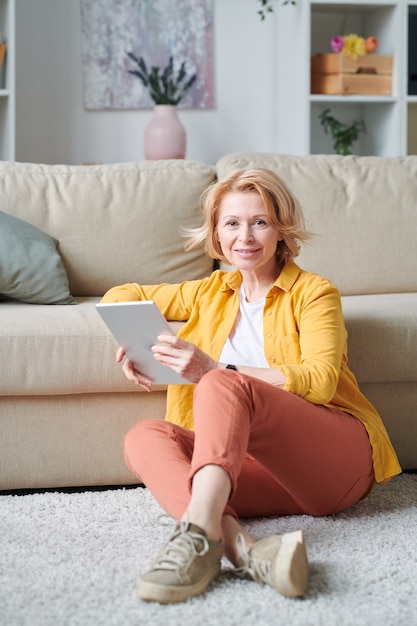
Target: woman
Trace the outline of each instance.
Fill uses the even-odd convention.
[[[328,280],[300,269],[294,262],[300,243],[308,238],[296,201],[281,179],[266,169],[233,172],[227,179],[213,184],[203,195],[204,226],[190,232],[189,249],[204,241],[208,255],[238,268],[231,272],[216,271],[206,279],[174,285],[141,286],[133,283],[111,289],[102,300],[109,302],[147,299],[155,301],[167,319],[187,321],[177,336],[161,335],[153,349],[155,359],[197,385],[169,386],[166,421],[147,419],[134,426],[125,439],[125,456],[130,469],[145,483],[164,510],[178,522],[173,535],[139,585],[140,598],[163,603],[181,602],[204,591],[219,572],[223,553],[240,570],[289,597],[303,595],[307,589],[308,563],[301,531],[255,541],[239,523],[239,517],[306,514],[327,516],[344,510],[369,494],[375,482],[383,482],[402,471],[379,415],[361,393],[347,365],[346,333],[338,290]],[[122,369],[129,380],[150,391],[152,383],[126,359]],[[121,363],[125,354],[119,348],[116,359]]]

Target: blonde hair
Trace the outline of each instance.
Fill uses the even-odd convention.
[[[201,200],[204,217],[204,224],[198,228],[185,230],[185,234],[189,240],[185,247],[187,251],[205,242],[205,252],[212,258],[228,263],[228,261],[224,256],[217,238],[217,228],[220,205],[225,196],[231,192],[241,192],[246,193],[257,192],[260,196],[273,224],[278,228],[283,237],[282,241],[278,242],[277,251],[279,262],[284,264],[298,255],[300,250],[300,242],[308,240],[310,236],[304,226],[304,221],[299,203],[279,176],[270,170],[262,168],[245,170],[237,170],[230,173],[226,178],[211,185],[203,192]]]

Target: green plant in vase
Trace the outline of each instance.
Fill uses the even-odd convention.
[[[151,98],[156,105],[177,105],[183,98],[186,93],[193,85],[197,77],[196,73],[187,79],[187,75],[185,67],[185,60],[181,65],[177,74],[174,70],[174,59],[170,55],[168,65],[163,69],[153,65],[149,70],[143,57],[137,57],[133,52],[127,52],[128,57],[136,63],[137,69],[127,71],[138,77],[147,89]]]
[[[138,57],[132,52],[126,52],[130,59],[136,63],[136,68],[127,71],[138,77],[146,89],[155,105],[153,117],[145,130],[144,141],[144,151],[146,159],[170,159],[185,158],[186,150],[186,134],[185,129],[177,115],[177,106],[195,82],[197,77],[196,73],[188,77],[185,67],[185,60],[181,65],[178,71],[174,70],[174,59],[170,55],[168,65],[164,68],[154,66],[148,67],[143,57]]]
[[[343,123],[330,115],[330,109],[326,108],[319,116],[320,121],[325,133],[330,133],[334,142],[333,144],[336,154],[344,156],[351,154],[350,149],[352,145],[359,137],[362,132],[366,134],[366,126],[363,120],[356,121],[349,125]]]

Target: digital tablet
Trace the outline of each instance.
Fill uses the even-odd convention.
[[[191,384],[176,373],[170,368],[156,361],[151,350],[152,346],[157,343],[158,334],[165,333],[174,334],[168,323],[156,305],[153,301],[135,301],[133,302],[109,303],[99,303],[95,307],[109,328],[118,343],[124,350],[128,358],[134,363],[137,370],[152,380],[154,385],[181,384]]]

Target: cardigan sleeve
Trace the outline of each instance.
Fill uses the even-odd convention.
[[[110,290],[106,292],[101,301],[104,303],[109,302],[122,302],[146,300],[153,300],[161,311],[165,318],[172,321],[186,321],[189,317],[194,303],[198,293],[205,280],[187,281],[177,284],[164,283],[157,285],[141,285],[137,283],[129,283],[111,288]]]
[[[298,329],[289,339],[289,343],[294,344],[288,354],[293,354],[293,362],[289,359],[279,365],[281,371],[288,377],[284,388],[314,403],[328,405],[334,397],[338,386],[342,362],[347,360],[347,335],[343,315],[340,295],[336,287],[328,281],[316,276],[312,284],[299,288],[295,287],[294,302],[294,313]]]

